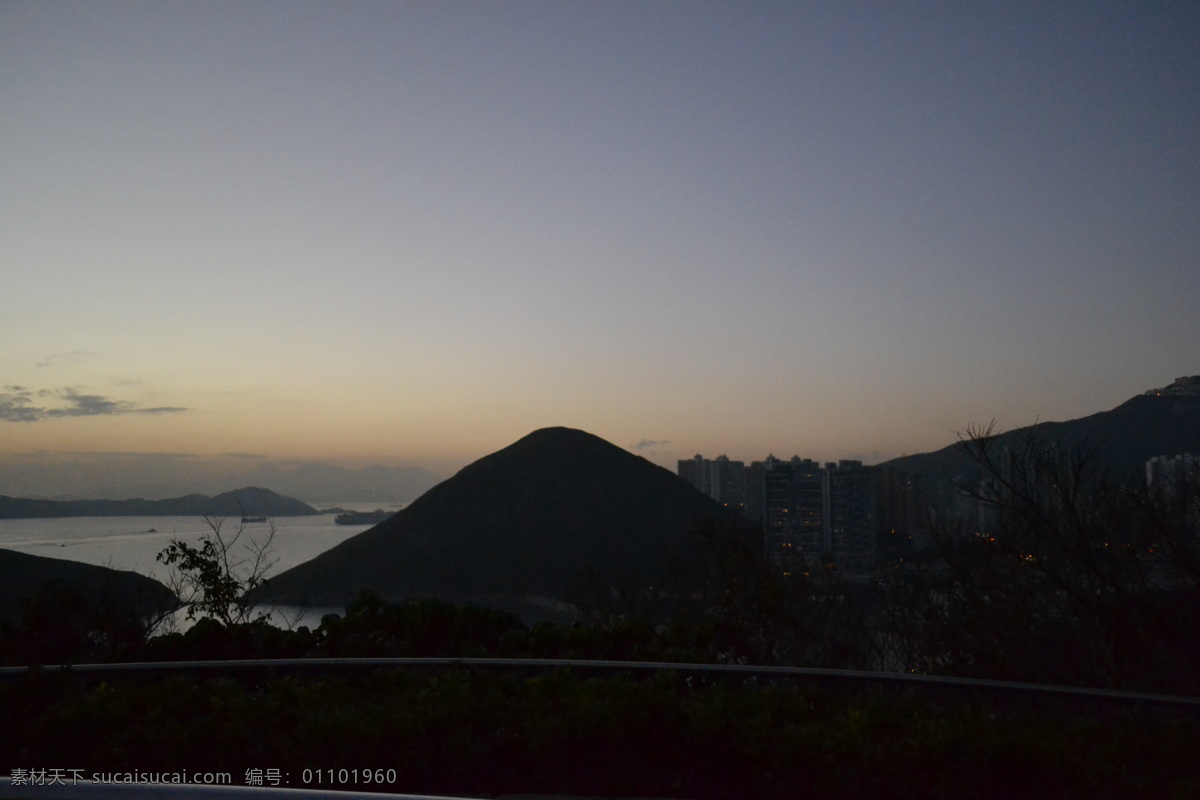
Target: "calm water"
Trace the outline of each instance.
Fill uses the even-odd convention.
[[[40,556],[65,559],[141,573],[165,582],[167,575],[165,568],[155,557],[175,539],[194,544],[211,531],[201,517],[173,516],[169,517],[81,517],[46,519],[0,519],[0,548]],[[333,514],[315,516],[274,518],[275,536],[271,549],[274,565],[267,573],[268,578],[315,557],[348,538],[372,527],[368,525],[336,525]],[[269,524],[247,523],[239,543],[264,539],[270,532]],[[323,614],[343,609],[307,609],[298,624],[316,625]],[[223,523],[222,534],[237,532],[238,520],[230,518]]]

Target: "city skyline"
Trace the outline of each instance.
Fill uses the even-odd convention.
[[[326,463],[423,467],[444,476],[542,426],[582,428],[670,469],[693,454],[879,461],[947,446],[959,430],[995,419],[1000,429],[1090,415],[1200,368],[1200,8],[1193,5],[981,3],[953,9],[929,4],[568,4],[6,3],[0,12],[0,98],[12,114],[0,134],[5,180],[0,209],[0,471],[61,461]]]

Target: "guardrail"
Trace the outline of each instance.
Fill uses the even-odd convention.
[[[0,667],[0,679],[10,679],[37,673],[65,673],[81,675],[103,675],[129,673],[227,672],[253,670],[280,672],[390,668],[439,668],[468,667],[547,670],[565,668],[601,672],[644,672],[667,671],[696,675],[727,675],[769,680],[788,679],[826,680],[926,686],[938,688],[965,689],[1115,702],[1161,705],[1200,711],[1199,697],[945,676],[854,670],[691,663],[611,661],[572,659],[484,658],[292,658],[207,661],[146,662]]]

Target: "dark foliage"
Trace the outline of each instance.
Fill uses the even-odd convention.
[[[0,550],[0,662],[10,664],[32,664],[121,659],[138,652],[157,622],[174,609],[177,600],[166,586],[142,575],[64,560]]]
[[[481,671],[426,672],[382,670],[356,676],[342,673],[268,678],[119,678],[96,685],[65,675],[42,675],[0,685],[0,706],[9,722],[0,731],[0,749],[18,764],[65,764],[91,771],[228,771],[239,784],[248,769],[278,769],[291,787],[467,794],[525,794],[713,798],[756,797],[1077,797],[1186,796],[1200,788],[1195,767],[1200,748],[1195,719],[1150,712],[1099,713],[1040,704],[1002,706],[965,699],[932,699],[907,692],[828,690],[819,687],[692,681],[679,676],[587,678],[565,670],[532,677]],[[316,780],[311,770],[395,769],[395,782],[348,785]]]
[[[886,629],[898,664],[915,671],[1191,694],[1200,693],[1200,475],[1187,475],[1169,487],[1148,487],[1139,477],[1113,476],[1099,446],[1065,447],[1033,431],[1001,448],[988,428],[967,433],[961,447],[980,467],[983,477],[960,486],[970,514],[942,519],[934,528],[937,535],[936,557],[922,569],[897,573],[887,577]]]
[[[195,545],[175,539],[157,555],[157,560],[170,570],[169,583],[186,614],[186,619],[213,618],[228,625],[267,621],[271,613],[256,608],[256,604],[249,598],[249,593],[266,584],[265,575],[274,562],[271,550],[276,532],[274,521],[270,521],[264,535],[258,537],[248,534],[246,521],[243,516],[233,532],[225,532],[225,518],[207,515],[203,518],[209,530]]]
[[[148,634],[149,622],[139,609],[112,596],[90,596],[75,585],[58,581],[51,581],[41,585],[27,600],[19,620],[0,627],[0,664],[53,664],[86,661],[122,660],[140,652]]]

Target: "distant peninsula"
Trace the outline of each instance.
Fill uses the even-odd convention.
[[[316,515],[321,512],[301,501],[280,495],[264,488],[248,487],[212,496],[197,494],[158,500],[131,499],[127,500],[81,500],[63,501],[17,498],[0,495],[0,519],[82,517],[142,516],[171,516],[272,517]]]

